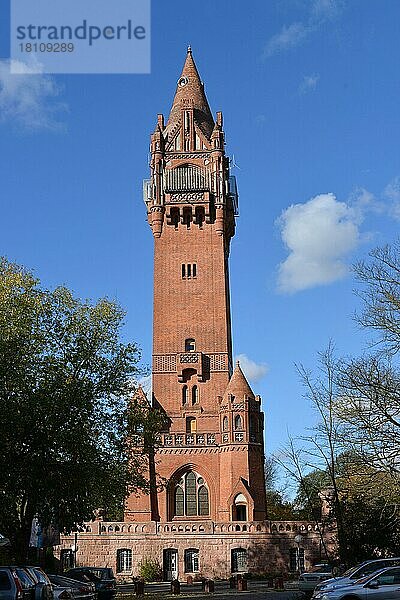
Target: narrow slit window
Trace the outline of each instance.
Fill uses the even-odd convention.
[[[193,277],[196,277],[197,275],[197,266],[198,265],[194,264],[193,263],[192,268]]]
[[[192,403],[193,405],[197,404],[199,399],[198,396],[198,389],[196,385],[194,385],[192,389]]]
[[[191,266],[193,265],[189,264],[187,266],[187,277],[190,278],[191,276]]]
[[[182,389],[182,403],[183,405],[187,404],[188,396],[188,389],[186,385],[184,385]]]
[[[186,265],[184,264],[182,264],[182,278],[185,278],[186,276]]]

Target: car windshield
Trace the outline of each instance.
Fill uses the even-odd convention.
[[[331,573],[332,568],[328,565],[316,565],[310,569],[310,572],[313,573]]]
[[[99,579],[105,579],[112,578],[112,574],[110,577],[110,569],[96,569],[94,568],[86,571]]]
[[[360,567],[356,566],[353,566],[344,572],[341,576],[342,577],[349,577]]]
[[[39,582],[46,583],[46,584],[48,583],[47,576],[39,569],[34,569],[34,572]]]
[[[34,581],[29,576],[23,569],[18,568],[17,567],[16,572],[19,578],[23,588],[29,588],[34,586]]]

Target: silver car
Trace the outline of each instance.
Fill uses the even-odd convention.
[[[311,571],[303,572],[299,577],[299,590],[309,592],[313,591],[318,584],[328,579],[332,578],[332,567],[326,563],[322,563],[316,565],[309,570]]]
[[[400,566],[400,557],[395,557],[393,558],[377,559],[366,561],[351,568],[342,574],[342,576],[328,579],[316,585],[313,597],[314,599],[316,593],[322,590],[333,589],[351,584],[366,576],[371,575],[384,568],[395,566]]]
[[[324,589],[314,593],[313,598],[316,600],[400,600],[400,567],[389,567],[371,575],[366,576],[355,582],[331,589]]]

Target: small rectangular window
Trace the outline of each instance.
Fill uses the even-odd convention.
[[[190,278],[191,276],[191,264],[188,264],[187,267],[187,277]]]
[[[132,549],[118,549],[117,552],[117,572],[120,573],[129,572],[132,568]]]
[[[192,266],[193,277],[196,277],[197,275],[197,266],[198,265],[194,264]]]
[[[186,265],[184,264],[182,264],[182,278],[185,278],[186,276]]]

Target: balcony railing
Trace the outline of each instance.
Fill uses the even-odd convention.
[[[106,535],[147,534],[165,534],[184,535],[191,534],[224,535],[256,533],[261,534],[291,534],[299,534],[304,535],[317,533],[321,525],[304,521],[252,521],[216,522],[209,520],[196,521],[192,520],[174,521],[161,523],[152,521],[144,523],[132,522],[113,522],[95,521],[84,524],[79,531],[79,535],[86,534]]]

